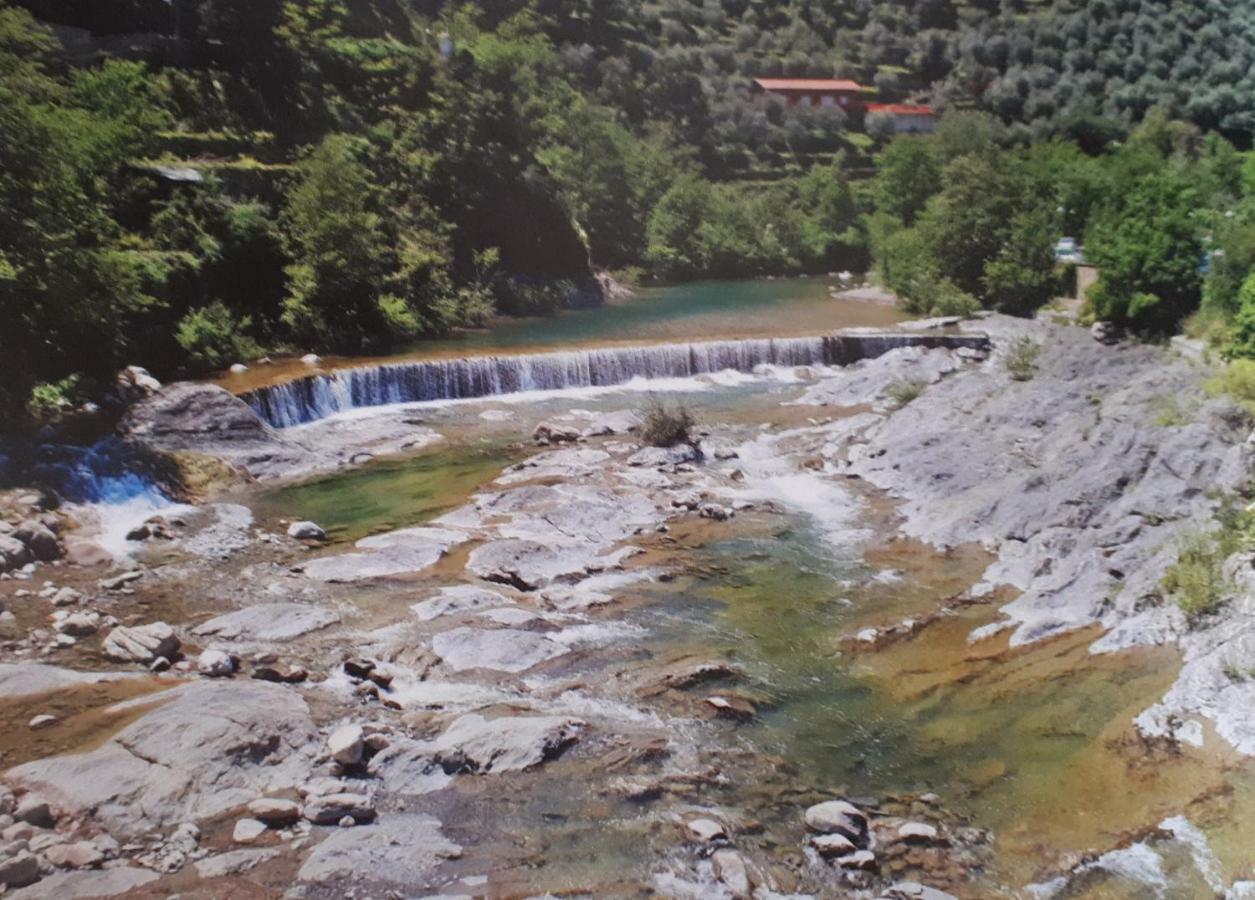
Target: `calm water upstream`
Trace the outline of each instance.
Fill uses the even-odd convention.
[[[594,308],[566,311],[555,316],[499,320],[487,329],[463,332],[450,338],[418,342],[402,352],[386,357],[324,357],[322,369],[429,358],[523,353],[631,343],[658,343],[743,338],[814,335],[852,326],[886,327],[907,318],[892,306],[834,299],[828,293],[834,281],[823,277],[698,283],[640,289],[635,297]],[[308,373],[312,370],[297,360],[279,360],[274,365],[253,367],[246,373],[225,376],[220,383],[236,393]]]

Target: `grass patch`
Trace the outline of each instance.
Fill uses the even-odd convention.
[[[1161,427],[1179,427],[1189,424],[1193,419],[1192,414],[1184,407],[1179,399],[1173,395],[1167,395],[1157,399],[1155,403],[1155,424]]]
[[[696,420],[686,406],[678,403],[671,408],[656,397],[650,397],[640,412],[642,423],[640,437],[645,443],[656,447],[669,448],[682,444],[697,445],[692,432],[696,426]]]
[[[898,379],[887,386],[885,392],[887,397],[899,407],[905,406],[920,396],[927,387],[926,383],[918,379]]]
[[[1026,336],[1022,336],[1011,342],[1003,361],[1004,367],[1012,379],[1018,381],[1027,381],[1032,379],[1037,371],[1037,360],[1041,350],[1041,345]]]
[[[1215,377],[1206,382],[1205,389],[1212,396],[1228,396],[1255,415],[1255,360],[1243,359],[1234,359]]]
[[[1164,592],[1182,609],[1191,628],[1198,627],[1216,614],[1231,599],[1236,587],[1223,573],[1223,564],[1228,557],[1252,545],[1252,535],[1255,530],[1255,515],[1238,497],[1227,497],[1222,503],[1216,517],[1218,527],[1210,531],[1195,531],[1182,537],[1177,561],[1166,573],[1161,585]]]

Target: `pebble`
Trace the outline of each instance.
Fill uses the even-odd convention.
[[[232,836],[235,843],[253,843],[266,832],[267,826],[264,822],[251,818],[245,818],[237,821],[234,827]]]
[[[197,665],[198,671],[208,677],[228,677],[234,674],[236,668],[235,663],[231,656],[224,651],[216,649],[207,649],[200,654]]]
[[[696,818],[686,822],[686,826],[690,835],[698,841],[707,843],[718,840],[726,839],[727,835],[723,826],[714,820],[707,818]]]

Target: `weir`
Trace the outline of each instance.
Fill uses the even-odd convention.
[[[750,373],[760,366],[846,365],[905,346],[985,348],[990,342],[985,334],[925,334],[902,332],[859,332],[799,338],[734,340],[591,349],[544,353],[410,361],[341,369],[311,375],[244,393],[240,396],[270,425],[282,428],[310,422],[356,408],[418,402],[478,398],[519,392],[622,385],[636,378],[682,378],[728,370]]]

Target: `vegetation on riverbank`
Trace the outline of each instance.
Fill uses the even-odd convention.
[[[596,297],[593,269],[633,267],[669,279],[875,268],[913,312],[965,313],[982,306],[1023,314],[1061,291],[1051,247],[1060,233],[1081,236],[1105,275],[1091,298],[1095,314],[1138,329],[1167,329],[1200,306],[1233,354],[1255,353],[1255,287],[1242,288],[1255,264],[1254,176],[1233,147],[1250,145],[1254,86],[1243,65],[1255,16],[1221,3],[1037,3],[1007,11],[987,2],[670,0],[666,2],[511,0],[482,7],[441,0],[208,0],[196,4],[133,0],[108,18],[92,7],[27,0],[0,10],[0,348],[13,374],[0,389],[0,414],[14,416],[32,400],[44,412],[100,393],[117,367],[140,360],[161,376],[209,370],[280,348],[369,352],[484,320],[491,312],[542,313]],[[750,90],[748,75],[834,75],[874,84],[882,100],[928,97],[950,110],[932,138],[891,137],[875,126],[863,133],[837,109],[795,110]],[[56,38],[41,22],[90,30]],[[1199,271],[1204,250],[1220,249],[1206,278]]]

